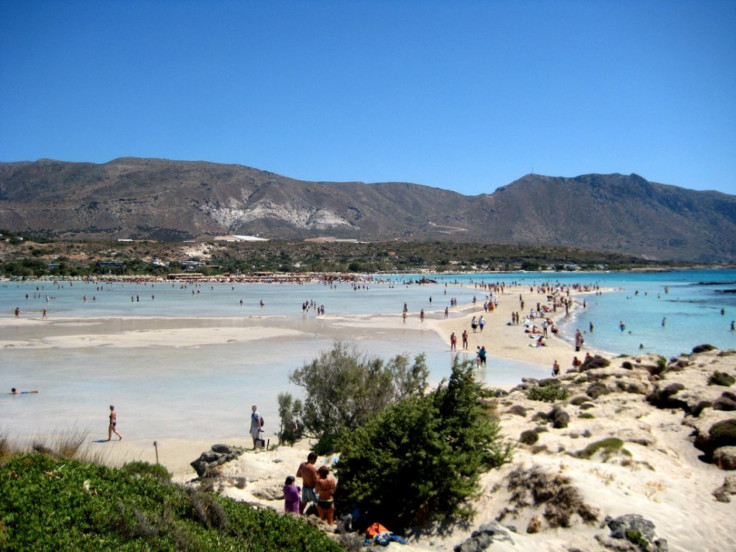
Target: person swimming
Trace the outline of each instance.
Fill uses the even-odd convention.
[[[19,391],[15,388],[12,388],[11,390],[11,394],[38,394],[39,392],[38,390],[24,391]]]

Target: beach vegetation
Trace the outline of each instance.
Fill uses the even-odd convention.
[[[527,429],[529,430],[525,430],[520,434],[519,441],[524,444],[531,445],[535,444],[539,440],[539,436],[538,432],[532,429]]]
[[[291,373],[289,377],[291,382],[303,388],[305,392],[302,414],[304,434],[320,440],[314,451],[325,453],[334,450],[334,441],[342,430],[355,430],[373,416],[401,400],[422,394],[427,386],[428,371],[424,354],[417,355],[412,363],[407,355],[398,355],[388,361],[367,355],[354,347],[338,340],[329,351],[322,352],[318,358]]]
[[[303,406],[301,400],[295,399],[288,393],[279,393],[277,398],[278,404],[278,411],[281,423],[278,433],[280,443],[288,445],[292,445],[303,437],[304,429],[304,425],[301,419],[303,410]]]
[[[337,467],[340,491],[336,498],[340,509],[351,511],[357,507],[363,519],[379,522],[396,532],[430,523],[466,519],[474,515],[469,500],[477,495],[480,474],[510,461],[514,445],[502,439],[498,421],[480,400],[481,386],[473,379],[473,362],[461,362],[456,356],[450,378],[427,395],[413,394],[383,410],[352,431],[342,431],[336,444],[341,454]]]
[[[602,454],[604,461],[612,455],[619,452],[623,452],[623,448],[624,442],[620,439],[611,437],[590,444],[584,449],[576,453],[575,456],[582,459],[590,459],[598,453]]]
[[[337,552],[345,549],[322,532],[298,518],[204,492],[187,489],[171,482],[163,469],[137,462],[119,469],[40,453],[14,453],[0,461],[0,549],[9,551],[32,550],[83,550],[120,551],[171,550],[270,552],[293,550],[317,552]]]
[[[536,386],[529,388],[526,392],[527,398],[531,400],[547,402],[552,402],[563,401],[567,399],[569,395],[567,388],[557,385],[547,385],[545,386]]]
[[[589,251],[564,247],[501,244],[432,242],[348,243],[336,242],[270,241],[266,242],[225,242],[211,243],[211,258],[200,257],[204,265],[196,270],[207,275],[238,275],[256,272],[288,272],[292,273],[321,272],[401,273],[422,270],[463,272],[486,266],[488,270],[516,271],[577,266],[582,270],[622,270],[639,267],[670,266],[669,262],[658,262],[618,253]],[[160,230],[157,241],[125,242],[98,240],[51,240],[40,236],[3,234],[9,247],[0,271],[4,276],[34,278],[52,275],[62,277],[98,275],[153,275],[162,276],[183,271],[183,262],[190,260],[187,244],[181,243],[187,236]]]
[[[725,386],[727,387],[732,385],[736,382],[736,378],[728,373],[719,371],[715,371],[708,379],[708,385],[714,385]]]

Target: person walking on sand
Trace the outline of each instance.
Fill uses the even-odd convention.
[[[318,476],[315,483],[315,488],[318,494],[318,500],[317,504],[319,517],[330,525],[334,525],[334,501],[333,496],[336,491],[336,487],[337,483],[334,477],[330,473],[330,468],[326,465],[322,465],[317,472]]]
[[[109,423],[108,432],[108,437],[107,441],[110,441],[113,433],[118,436],[119,440],[122,440],[122,435],[118,432],[116,428],[117,422],[117,414],[114,405],[110,405]]]
[[[451,351],[456,351],[457,336],[456,336],[455,332],[452,332],[450,337]]]
[[[467,350],[468,348],[468,334],[467,330],[464,330],[462,334],[462,346],[464,350]]]
[[[302,486],[300,508],[300,513],[304,513],[310,503],[317,504],[318,498],[315,489],[315,484],[318,476],[316,467],[315,466],[318,456],[315,452],[310,452],[307,457],[307,461],[301,463],[297,471],[296,476],[302,478]]]
[[[253,441],[253,448],[255,449],[258,443],[264,444],[264,440],[260,438],[260,434],[262,430],[263,424],[263,419],[257,409],[256,405],[252,406],[251,420],[250,433],[252,437]]]

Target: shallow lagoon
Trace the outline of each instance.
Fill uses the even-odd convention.
[[[634,354],[640,347],[669,356],[690,350],[696,345],[707,342],[722,348],[736,348],[736,332],[729,332],[730,319],[736,318],[736,294],[723,292],[736,286],[736,270],[653,273],[536,273],[438,276],[439,284],[421,285],[404,283],[412,276],[392,276],[382,283],[351,285],[222,284],[191,286],[167,283],[147,284],[100,283],[4,282],[0,287],[0,318],[13,318],[12,310],[18,305],[22,316],[39,320],[45,307],[51,322],[0,326],[0,341],[31,343],[24,347],[5,346],[0,361],[0,388],[40,389],[40,395],[0,395],[0,431],[14,435],[41,436],[75,427],[97,438],[106,438],[108,404],[114,403],[118,409],[121,433],[127,437],[152,440],[164,438],[203,439],[246,434],[250,404],[257,403],[267,421],[267,436],[278,430],[276,398],[279,392],[301,393],[288,380],[288,374],[330,348],[336,338],[353,344],[369,355],[386,358],[399,354],[426,354],[433,384],[450,374],[451,358],[446,341],[417,321],[420,308],[431,318],[440,318],[451,297],[463,305],[485,296],[473,284],[503,281],[535,285],[543,282],[584,283],[619,290],[613,293],[585,295],[586,306],[559,324],[568,339],[577,327],[586,330],[586,346],[618,353]],[[83,342],[91,336],[197,327],[242,332],[246,340],[214,344],[160,343],[144,346],[124,346],[113,337],[106,345],[88,346]],[[478,375],[490,384],[514,384],[524,377],[546,377],[549,368],[490,356],[488,368]],[[303,312],[302,302],[309,301],[325,306],[327,318],[315,318],[313,309]],[[246,339],[263,329],[280,334],[275,337]],[[405,327],[400,321],[404,301],[411,312]],[[57,346],[71,336],[80,336],[76,346]],[[626,321],[627,331],[618,330],[619,320]]]

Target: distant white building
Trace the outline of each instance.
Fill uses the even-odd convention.
[[[255,236],[243,235],[229,235],[225,236],[216,236],[214,239],[217,241],[228,241],[232,242],[239,241],[246,241],[253,242],[264,241],[268,241],[268,239]]]

